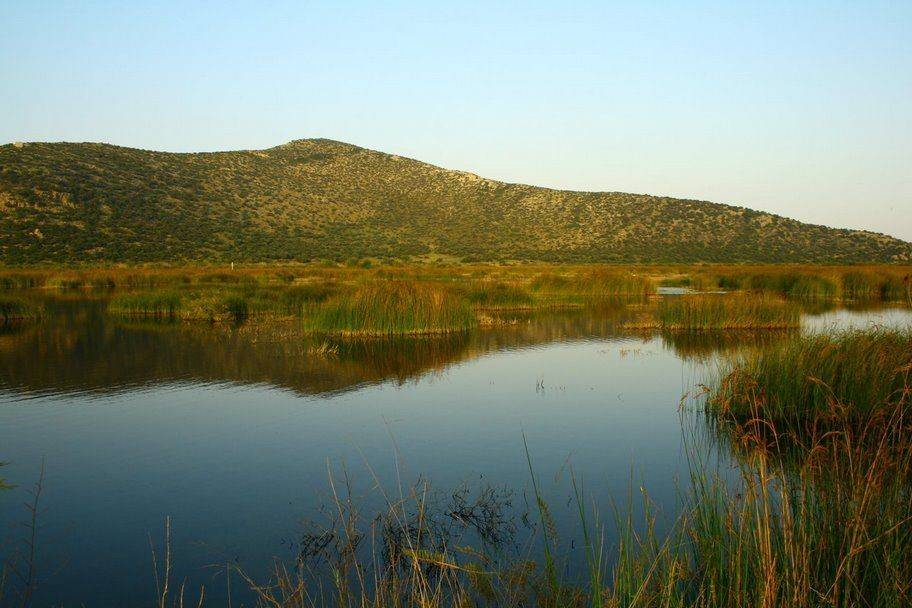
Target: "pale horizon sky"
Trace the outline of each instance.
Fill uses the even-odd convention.
[[[0,0],[0,141],[97,141],[169,152],[266,148],[300,138],[327,137],[505,181],[579,190],[622,191],[701,199],[753,208],[823,225],[872,230],[912,241],[912,2],[761,2],[621,3],[569,0],[560,3],[248,2],[77,2]]]

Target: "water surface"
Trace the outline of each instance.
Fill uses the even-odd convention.
[[[570,467],[595,502],[606,505],[644,487],[669,520],[675,515],[678,478],[686,472],[685,439],[709,454],[715,443],[688,425],[699,417],[679,413],[682,397],[695,391],[722,352],[787,337],[787,332],[667,335],[624,332],[625,309],[506,315],[509,324],[445,337],[332,343],[338,352],[320,354],[325,339],[303,335],[293,323],[250,323],[237,327],[184,324],[126,323],[106,316],[102,299],[49,300],[52,315],[40,322],[0,331],[0,461],[8,462],[0,475],[17,487],[0,492],[0,552],[17,548],[28,513],[23,507],[44,466],[41,514],[38,605],[142,606],[154,597],[149,538],[160,544],[165,516],[172,519],[175,568],[193,587],[205,584],[212,606],[225,597],[225,579],[215,564],[238,563],[255,576],[263,576],[274,558],[294,561],[306,522],[320,518],[329,496],[328,474],[351,480],[352,491],[366,512],[384,507],[377,485],[392,495],[420,478],[445,494],[465,484],[472,492],[491,485],[507,496],[518,522],[528,509],[529,471],[524,449],[524,436],[565,543],[571,547],[578,532],[568,475]],[[908,310],[827,310],[823,307],[805,317],[803,332],[832,326],[909,325]]]

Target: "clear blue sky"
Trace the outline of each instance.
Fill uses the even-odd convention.
[[[169,151],[263,148],[303,137],[329,137],[503,180],[574,189],[631,191],[699,198],[762,209],[816,223],[870,229],[912,240],[912,2],[761,2],[623,3],[568,1],[551,3],[251,2],[56,2],[37,0],[0,0],[0,141],[98,141]]]

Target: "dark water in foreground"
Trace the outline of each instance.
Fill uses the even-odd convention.
[[[275,558],[293,562],[307,520],[319,519],[329,496],[328,472],[340,479],[347,473],[363,512],[382,509],[378,485],[392,495],[421,477],[445,494],[463,484],[473,493],[491,485],[501,489],[518,521],[528,509],[529,475],[523,444],[524,434],[563,539],[570,545],[578,531],[568,474],[570,464],[593,501],[606,505],[644,487],[669,520],[674,516],[678,478],[686,473],[684,438],[706,453],[714,449],[697,416],[678,413],[682,398],[707,376],[719,353],[759,341],[782,339],[782,333],[665,336],[620,331],[623,309],[511,316],[516,324],[446,337],[336,344],[338,352],[320,355],[314,347],[323,342],[300,334],[293,324],[248,324],[234,329],[194,325],[126,324],[105,316],[101,301],[53,302],[54,314],[40,323],[0,330],[0,462],[0,477],[18,487],[0,492],[0,558],[20,544],[28,514],[23,506],[45,463],[38,556],[40,583],[36,605],[147,606],[154,596],[149,536],[160,546],[165,516],[173,521],[174,570],[196,587],[205,583],[210,605],[220,605],[227,584],[216,564],[235,562],[261,577]],[[835,324],[911,324],[909,311],[833,311],[806,317],[804,332]]]

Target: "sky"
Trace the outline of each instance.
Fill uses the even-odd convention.
[[[186,2],[0,0],[0,141],[97,141],[170,152],[266,148],[299,138],[327,137],[497,179],[559,188],[660,194],[747,206],[818,224],[873,230],[912,240],[912,1],[732,2],[455,2]]]

